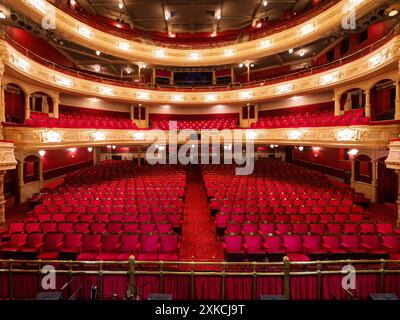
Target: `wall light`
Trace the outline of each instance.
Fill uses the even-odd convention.
[[[40,157],[44,157],[46,153],[46,151],[44,150],[39,150],[38,153],[40,156]]]
[[[112,149],[115,150],[116,148],[115,144],[114,146],[113,144]]]
[[[304,149],[304,146],[299,146],[298,149],[301,153]]]
[[[358,154],[359,150],[357,149],[352,149],[348,151],[348,154],[354,156]]]
[[[88,152],[92,152],[93,150],[93,148],[92,147],[88,147],[87,150]]]

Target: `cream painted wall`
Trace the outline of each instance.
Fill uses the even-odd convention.
[[[328,92],[316,94],[298,96],[287,98],[261,103],[259,103],[259,111],[266,110],[281,109],[286,108],[303,106],[315,104],[320,103],[333,101],[333,91],[328,91]]]
[[[189,107],[181,106],[157,105],[159,106],[150,106],[149,113],[164,114],[210,114],[233,113],[240,113],[240,105],[225,105],[201,106],[187,106]]]
[[[113,102],[97,98],[93,98],[61,94],[60,97],[60,104],[69,106],[73,106],[92,109],[96,109],[114,111],[126,112],[130,112],[130,108],[129,104],[123,103]]]

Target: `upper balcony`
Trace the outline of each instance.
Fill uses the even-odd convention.
[[[15,1],[7,0],[4,3],[14,10],[23,14],[36,23],[41,24],[47,12],[55,12],[57,19],[53,20],[56,32],[61,34],[69,40],[91,49],[132,61],[142,62],[147,64],[185,66],[201,66],[220,65],[236,63],[271,55],[315,41],[330,34],[338,28],[342,28],[344,22],[349,15],[354,13],[358,19],[363,17],[378,8],[382,8],[388,1],[382,0],[359,0],[353,1],[343,0],[336,3],[325,10],[317,13],[310,19],[275,33],[256,39],[247,39],[243,42],[215,48],[186,49],[163,47],[158,45],[145,43],[110,33],[108,28],[105,32],[83,22],[43,0],[32,1],[28,0]]]

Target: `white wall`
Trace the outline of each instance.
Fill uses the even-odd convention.
[[[297,107],[333,101],[333,91],[329,91],[327,92],[309,95],[301,95],[293,97],[284,98],[277,100],[267,102],[259,103],[259,111],[266,110],[282,109],[284,108]]]
[[[114,102],[97,98],[92,98],[62,94],[60,96],[60,104],[65,105],[91,109],[104,110],[113,111],[126,112],[130,112],[130,108],[129,104],[123,103]]]

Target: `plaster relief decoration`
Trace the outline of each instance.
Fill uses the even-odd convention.
[[[136,131],[138,132],[134,132],[132,136],[133,138],[133,140],[138,141],[145,140],[145,134],[144,132]]]
[[[305,133],[304,131],[298,130],[292,130],[288,132],[287,133],[287,138],[290,140],[303,140]]]
[[[108,87],[101,86],[97,87],[99,93],[103,95],[115,95],[116,93],[114,88]]]
[[[10,170],[15,168],[17,163],[15,156],[14,150],[15,150],[14,144],[10,142],[0,142],[0,166],[1,170]]]
[[[358,141],[360,137],[360,132],[359,130],[351,129],[347,129],[349,128],[345,129],[336,130],[335,135],[335,140],[338,141]]]
[[[70,79],[59,75],[54,75],[53,79],[56,84],[65,87],[72,87],[73,83],[74,82]]]
[[[92,132],[92,138],[91,136],[92,141],[104,141],[106,140],[106,136],[104,132],[98,131],[94,132]]]
[[[340,72],[333,72],[321,76],[319,80],[319,84],[324,85],[326,85],[337,81],[341,79],[342,73]]]
[[[253,140],[257,139],[258,135],[258,132],[254,130],[247,130],[246,133],[246,139],[249,140]]]
[[[278,86],[275,89],[275,93],[278,94],[282,94],[287,93],[293,90],[294,86],[293,84],[286,84]]]
[[[16,67],[26,72],[29,72],[30,68],[30,66],[29,62],[20,57],[16,54],[12,52],[10,52],[10,62]]]
[[[63,142],[64,138],[62,133],[59,131],[49,130],[45,130],[47,131],[41,131],[40,133],[41,141],[44,143],[52,143]]]

